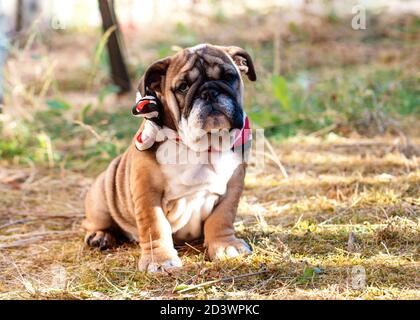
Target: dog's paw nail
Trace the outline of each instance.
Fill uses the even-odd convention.
[[[161,270],[159,265],[155,263],[150,263],[147,267],[146,271],[152,273],[158,272],[159,271],[163,271]]]
[[[102,238],[100,241],[99,246],[100,250],[104,250],[108,248],[109,246],[108,240],[106,238]]]
[[[210,258],[213,260],[220,260],[238,257],[237,256],[250,254],[252,251],[248,244],[244,241],[240,239],[231,240],[224,242],[219,243],[213,247],[213,251],[211,248],[209,251]]]
[[[226,256],[229,258],[233,258],[239,255],[239,253],[237,249],[233,246],[230,246],[226,248],[225,253],[226,251]]]
[[[222,247],[218,247],[215,252],[214,257],[215,255],[215,259],[220,260],[224,258],[225,256],[225,251],[224,247],[220,246]]]
[[[92,239],[95,237],[96,233],[97,232],[94,232],[90,234],[87,234],[85,238],[85,242],[87,245],[91,245]]]
[[[114,237],[111,233],[104,231],[96,231],[91,234],[87,235],[85,239],[86,244],[92,247],[99,247],[100,250],[105,250],[114,246],[115,246],[116,242],[115,238]]]
[[[151,257],[145,257],[140,259],[139,264],[138,266],[140,271],[144,271],[152,273],[159,272],[163,272],[163,271],[182,267],[182,262],[178,256],[177,256],[170,259],[165,260],[161,262],[155,261],[151,262]]]
[[[252,252],[252,250],[250,246],[244,241],[243,240],[243,245],[238,248],[240,254],[251,254]]]
[[[177,257],[170,260],[168,260],[162,263],[162,267],[165,269],[169,269],[173,268],[182,267],[182,263],[179,257]]]

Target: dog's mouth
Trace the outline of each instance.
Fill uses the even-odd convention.
[[[207,133],[209,133],[222,130],[227,130],[231,129],[232,125],[231,121],[229,120],[228,116],[221,111],[214,109],[208,115],[204,121],[203,126],[203,130]]]
[[[192,121],[196,127],[199,127],[206,132],[229,129],[242,128],[243,126],[243,113],[242,108],[235,99],[224,94],[220,94],[216,101],[212,102],[203,101],[202,99],[197,99],[194,104],[192,112],[188,118]]]
[[[233,137],[243,128],[244,118],[242,108],[239,109],[238,115],[236,115],[234,107],[229,106],[228,108],[224,107],[208,105],[201,105],[201,108],[193,109],[188,119],[184,118],[181,119],[180,131],[180,135],[185,144],[193,150],[196,151],[204,151],[210,148],[214,150],[227,150],[231,147]]]

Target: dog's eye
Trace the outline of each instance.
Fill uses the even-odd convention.
[[[188,91],[189,87],[189,86],[186,82],[182,82],[177,88],[177,91],[181,93],[186,93]]]

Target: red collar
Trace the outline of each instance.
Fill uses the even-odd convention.
[[[241,130],[237,135],[235,139],[235,141],[232,148],[234,148],[245,145],[251,140],[252,140],[252,132],[250,128],[249,120],[248,116],[244,113],[244,126]]]
[[[235,138],[233,144],[231,148],[232,151],[241,150],[243,149],[241,148],[247,148],[250,141],[252,141],[252,130],[250,129],[250,125],[248,116],[244,113],[244,125],[242,129],[236,133]],[[172,139],[179,143],[179,142],[183,142],[182,138],[178,135],[175,136],[175,131]],[[140,132],[137,136],[136,138],[139,143],[143,143],[142,138],[142,132]],[[212,150],[211,145],[208,150],[208,152],[212,152],[213,151],[217,152],[219,150]],[[171,139],[170,137],[167,138]]]

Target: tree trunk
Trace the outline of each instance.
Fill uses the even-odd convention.
[[[17,0],[16,11],[16,17],[15,30],[17,33],[21,31],[23,27],[23,0]]]
[[[24,31],[31,26],[34,21],[37,17],[41,10],[42,4],[40,0],[17,0],[16,5],[16,14],[15,29],[16,33]]]
[[[124,59],[122,51],[122,39],[117,19],[114,8],[114,0],[99,0],[99,7],[102,17],[103,31],[106,32],[107,30],[115,25],[116,27],[115,31],[111,34],[108,40],[107,45],[109,55],[109,59],[111,66],[111,71],[113,82],[121,89],[120,93],[129,92],[131,89],[131,82],[128,73],[126,65]]]

